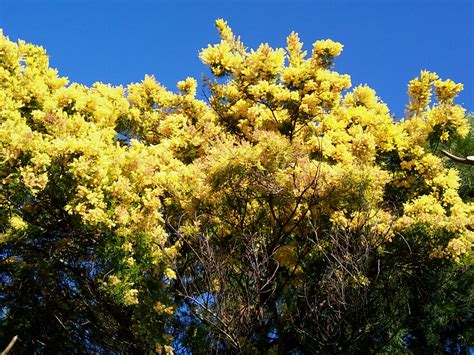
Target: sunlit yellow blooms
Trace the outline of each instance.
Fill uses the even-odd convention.
[[[302,51],[303,44],[300,40],[298,34],[294,32],[292,32],[287,38],[287,50],[289,59],[289,63],[291,67],[295,67],[299,66],[306,55],[307,53],[306,51]]]
[[[449,79],[444,81],[440,80],[435,81],[434,84],[436,96],[438,101],[442,103],[452,103],[453,99],[457,96],[458,93],[463,90],[463,85],[459,83],[456,83]]]
[[[138,290],[136,289],[130,289],[125,292],[124,297],[125,304],[130,305],[138,304],[139,303],[138,296]]]
[[[44,189],[48,182],[48,177],[46,173],[42,173],[38,174],[34,172],[34,170],[30,167],[21,169],[21,174],[20,172],[24,185],[29,189],[30,189],[33,194],[35,194]]]
[[[419,113],[423,111],[427,106],[431,100],[432,90],[432,86],[438,77],[435,73],[431,73],[427,71],[422,71],[419,78],[414,79],[410,81],[408,88],[408,92],[410,100],[408,108],[408,111],[413,114]]]
[[[436,199],[431,195],[422,195],[411,203],[405,205],[404,214],[416,216],[433,215],[441,215],[446,212]]]
[[[457,105],[442,104],[428,110],[426,114],[426,122],[428,126],[429,132],[439,131],[445,137],[442,140],[446,141],[449,137],[449,130],[454,131],[459,137],[465,137],[469,131],[469,127],[465,119],[465,110],[461,106]]]
[[[450,240],[446,248],[445,255],[448,255],[458,257],[470,251],[472,247],[473,240],[472,231],[471,234],[470,238],[461,238]]]
[[[178,82],[177,86],[179,90],[180,90],[185,94],[194,97],[196,93],[197,83],[195,79],[190,77],[189,76],[186,80]]]
[[[10,221],[10,226],[15,230],[21,230],[19,231],[26,229],[28,225],[20,216],[16,215],[15,215],[11,217],[9,223]]]
[[[246,51],[245,50],[245,49],[240,41],[240,38],[235,38],[235,37],[231,29],[225,20],[221,19],[217,19],[215,23],[217,29],[222,40],[232,44],[234,49],[240,52]]]
[[[334,57],[339,56],[342,51],[343,46],[339,43],[331,40],[323,40],[319,41],[316,41],[313,46],[313,56],[321,55],[322,54],[326,54],[330,55]]]
[[[328,39],[329,40],[323,40],[317,41],[313,44],[313,48],[312,57],[317,65],[326,68],[331,66],[335,57],[339,56],[342,52],[343,46],[341,43],[332,41]]]
[[[445,169],[434,177],[432,180],[432,184],[438,188],[443,189],[451,189],[455,191],[459,188],[460,185],[458,172],[454,169]]]
[[[364,132],[359,125],[359,129],[355,132],[352,133],[353,137],[351,146],[352,154],[356,157],[365,161],[369,160],[374,158],[375,154],[376,145],[375,144],[375,139],[373,135]]]
[[[267,43],[260,45],[256,51],[252,51],[246,55],[243,65],[237,75],[241,80],[245,80],[249,82],[256,82],[262,80],[267,80],[272,79],[281,71],[285,55],[284,49],[273,50]]]
[[[363,106],[369,109],[374,109],[379,107],[379,112],[376,112],[380,114],[388,113],[388,110],[386,106],[379,103],[379,100],[374,90],[366,85],[362,85],[364,86],[359,86],[354,88],[352,92],[347,94],[344,99],[344,103],[349,106],[354,107]]]
[[[176,279],[176,275],[175,271],[170,268],[166,268],[168,269],[165,269],[164,274],[165,277],[171,279]]]
[[[210,46],[202,52],[201,51],[200,58],[205,64],[209,65],[214,75],[221,76],[230,71],[235,67],[239,67],[242,63],[243,59],[241,55],[232,53],[233,47],[229,42],[223,41],[218,45],[214,46]]]
[[[155,104],[161,107],[165,107],[173,100],[173,95],[169,93],[157,82],[153,76],[146,75],[143,81],[139,84],[130,84],[127,88],[128,93],[127,97],[131,104],[135,107],[140,111],[153,109],[153,105]]]

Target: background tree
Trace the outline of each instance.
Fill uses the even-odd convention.
[[[144,148],[134,142],[121,146],[114,128],[119,117],[129,113],[130,106],[123,89],[97,84],[90,88],[75,84],[67,86],[67,80],[48,67],[48,59],[43,49],[20,41],[17,45],[0,36],[0,115],[1,169],[0,216],[1,220],[0,249],[1,310],[0,327],[1,343],[6,345],[15,334],[20,338],[13,349],[17,352],[71,353],[75,352],[146,351],[166,342],[162,314],[143,312],[146,307],[138,306],[138,285],[144,289],[140,296],[142,302],[156,303],[163,299],[166,287],[160,277],[166,269],[158,260],[165,242],[160,236],[165,233],[160,227],[158,189],[154,171],[166,156],[154,148]],[[141,328],[139,320],[148,325]]]

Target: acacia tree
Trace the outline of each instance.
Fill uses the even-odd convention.
[[[17,333],[21,341],[17,349],[51,351],[171,351],[256,353],[263,352],[289,353],[380,351],[419,344],[437,350],[453,337],[431,340],[415,320],[426,319],[427,307],[440,285],[442,270],[469,260],[473,238],[473,206],[459,197],[459,174],[432,151],[435,144],[469,132],[463,108],[452,101],[463,86],[424,71],[409,84],[409,103],[405,120],[395,121],[385,105],[367,85],[351,89],[350,77],[332,70],[335,58],[342,52],[342,44],[328,40],[315,42],[309,59],[296,33],[289,35],[286,48],[274,49],[265,43],[250,52],[222,19],[217,21],[221,42],[203,49],[199,57],[210,67],[213,77],[205,81],[203,100],[196,98],[197,83],[192,77],[178,83],[178,94],[165,90],[152,76],[125,88],[96,84],[89,88],[60,78],[49,66],[43,49],[22,42],[15,44],[1,36],[0,133],[2,166],[1,215],[2,334],[5,344]],[[433,87],[438,101],[431,104]]]
[[[223,347],[245,352],[336,351],[378,350],[408,327],[413,328],[414,310],[429,300],[432,275],[444,267],[441,257],[457,257],[470,249],[472,221],[471,210],[455,193],[458,186],[456,171],[443,168],[442,161],[430,152],[429,143],[448,140],[451,135],[468,133],[463,109],[453,103],[454,94],[463,87],[450,81],[440,81],[435,74],[424,72],[409,84],[410,101],[406,121],[396,123],[371,89],[362,85],[343,95],[350,85],[349,78],[329,70],[343,46],[330,41],[315,42],[311,58],[307,59],[296,34],[289,35],[286,51],[263,45],[249,53],[224,22],[217,22],[222,42],[203,50],[201,57],[219,79],[208,82],[208,102],[228,136],[206,155],[191,164],[203,173],[192,199],[192,209],[186,206],[175,228],[195,258],[188,257],[183,265],[178,263],[178,289],[197,322],[192,328],[202,330],[215,341],[213,349]],[[439,104],[428,107],[433,84]],[[452,239],[461,223],[465,237]]]
[[[15,44],[2,35],[0,42],[0,112],[1,172],[2,184],[0,201],[2,222],[0,243],[1,267],[1,336],[3,344],[14,335],[20,336],[14,350],[30,353],[35,351],[46,352],[144,351],[165,342],[163,314],[142,312],[145,308],[138,304],[138,284],[142,286],[140,298],[156,304],[165,297],[167,285],[160,279],[167,270],[160,261],[162,249],[172,253],[165,245],[166,237],[159,211],[161,190],[159,186],[158,166],[171,155],[156,146],[144,146],[135,141],[121,145],[115,128],[120,118],[130,114],[131,108],[122,88],[99,84],[89,88],[76,84],[67,85],[67,80],[57,76],[57,72],[48,66],[48,59],[43,49],[23,42]],[[148,323],[146,327],[140,327],[138,320]]]

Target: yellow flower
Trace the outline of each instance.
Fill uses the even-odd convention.
[[[21,231],[22,230],[26,229],[28,225],[21,217],[17,215],[13,215],[10,219],[9,222],[11,227],[15,230]]]
[[[166,268],[164,271],[164,276],[169,279],[176,279],[176,274],[174,270],[170,268]]]
[[[124,300],[126,304],[131,305],[137,304],[139,303],[138,296],[138,290],[136,289],[130,289],[126,291],[124,295]]]
[[[452,80],[446,80],[444,81],[440,80],[436,80],[434,84],[436,94],[438,101],[443,102],[452,102],[459,92],[463,90],[463,85],[454,83]]]

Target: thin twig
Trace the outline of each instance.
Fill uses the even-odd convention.
[[[11,340],[9,344],[7,346],[2,352],[1,355],[5,355],[9,353],[12,348],[15,344],[18,339],[18,337],[16,334]]]

